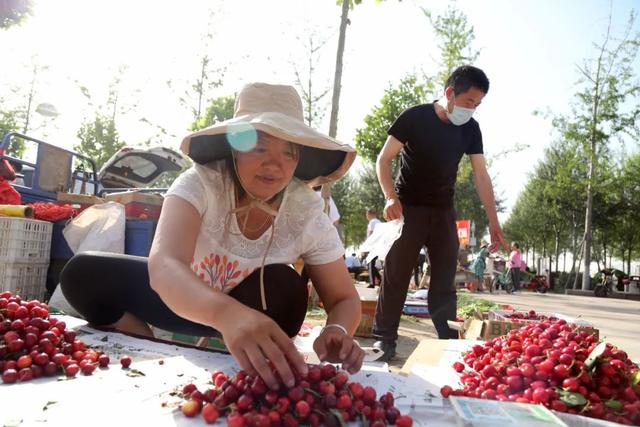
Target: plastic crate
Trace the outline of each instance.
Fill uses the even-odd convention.
[[[46,284],[46,279],[49,262],[44,263],[0,263],[0,290],[5,291],[9,291],[20,296],[24,300],[38,299],[42,301],[47,297]]]
[[[0,217],[0,262],[7,263],[48,263],[50,255],[52,231],[52,223],[43,221],[21,218],[9,217]]]
[[[125,231],[125,254],[148,257],[155,232],[157,221],[149,220],[126,220]]]

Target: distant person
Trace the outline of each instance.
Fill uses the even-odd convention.
[[[332,196],[330,196],[328,200],[328,213],[326,210],[327,207],[325,205],[325,211],[328,215],[331,222],[337,230],[340,238],[344,244],[344,229],[343,225],[340,221],[341,216],[336,204]],[[313,188],[317,195],[324,201],[321,192],[322,186],[317,186]]]
[[[488,247],[488,242],[482,239],[480,249],[473,262],[471,268],[474,274],[475,278],[476,286],[476,290],[480,292],[483,290],[483,286],[485,270],[487,265],[487,258],[489,254]]]
[[[471,117],[489,90],[489,81],[484,72],[476,67],[465,65],[455,69],[447,80],[443,98],[437,101],[412,107],[404,111],[387,131],[389,135],[377,159],[376,171],[386,202],[383,215],[387,221],[404,218],[402,234],[393,244],[385,259],[382,286],[377,306],[373,334],[381,340],[374,345],[384,351],[384,361],[394,357],[400,319],[413,269],[421,246],[426,245],[429,253],[431,271],[428,304],[433,323],[440,339],[457,338],[458,332],[449,328],[448,321],[456,318],[457,298],[454,284],[459,244],[453,200],[459,162],[465,154],[469,156],[478,194],[488,218],[491,240],[490,251],[496,251],[505,241],[497,216],[493,189],[484,158],[482,137],[479,124]],[[400,169],[394,185],[391,164],[400,153]]]
[[[368,264],[369,284],[368,288],[373,288],[377,285],[381,285],[381,276],[376,265],[378,258],[376,255]],[[376,227],[381,221],[377,218],[377,214],[375,208],[369,208],[366,213],[366,217],[368,221],[367,230],[367,238],[372,235]]]
[[[351,255],[346,257],[345,259],[345,263],[349,272],[354,274],[357,277],[364,269],[359,259],[357,258],[356,253],[352,253]]]
[[[522,260],[521,255],[519,248],[519,244],[516,242],[511,242],[511,251],[509,259],[510,276],[513,287],[513,292],[520,292],[520,276],[522,264]]]
[[[414,283],[417,289],[420,285],[420,283],[423,273],[424,275],[424,264],[427,258],[426,251],[423,246],[420,250],[417,263],[414,269]]]

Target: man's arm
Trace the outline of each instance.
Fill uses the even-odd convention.
[[[498,250],[500,246],[506,247],[503,234],[498,220],[494,193],[491,179],[486,168],[486,162],[483,154],[471,154],[470,158],[474,176],[474,183],[478,194],[488,216],[491,241],[490,251],[494,252]]]
[[[376,171],[379,182],[385,198],[387,201],[384,210],[384,218],[387,220],[399,219],[402,215],[402,207],[394,188],[391,167],[392,162],[402,149],[404,145],[397,139],[390,135],[387,139],[380,153],[377,158],[376,165]]]

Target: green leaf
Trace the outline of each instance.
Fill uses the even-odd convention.
[[[332,409],[330,412],[335,416],[339,423],[341,427],[347,427],[347,425],[344,421],[343,419],[340,411],[336,409]]]
[[[623,405],[622,402],[619,401],[614,399],[610,399],[604,402],[604,404],[608,407],[609,407],[615,410],[616,411],[620,411],[623,409]]]
[[[583,395],[579,393],[564,391],[564,389],[561,393],[558,389],[558,393],[560,396],[560,400],[569,406],[579,406],[583,405],[587,403],[587,399]]]
[[[48,410],[49,406],[53,405],[59,402],[55,401],[48,401],[45,406],[44,406],[42,410],[44,411]]]
[[[130,377],[137,377],[144,376],[146,375],[142,372],[136,369],[130,369],[127,373],[126,375]]]
[[[594,367],[598,357],[600,357],[604,352],[606,348],[606,344],[605,342],[601,342],[601,343],[597,345],[589,355],[585,361],[584,364],[587,370],[591,370]]]
[[[634,387],[638,385],[640,382],[640,371],[636,371],[631,375],[631,379],[630,377],[631,382]]]
[[[20,419],[9,419],[4,422],[3,427],[15,427],[19,426],[22,422],[22,420]]]

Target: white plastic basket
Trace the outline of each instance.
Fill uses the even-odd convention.
[[[0,217],[0,262],[7,263],[48,263],[50,255],[53,224],[49,222],[22,218],[6,217]]]
[[[28,300],[37,299],[43,302],[46,297],[46,279],[49,262],[43,263],[6,263],[0,262],[0,291],[9,291],[15,294],[20,295],[23,300]]]

